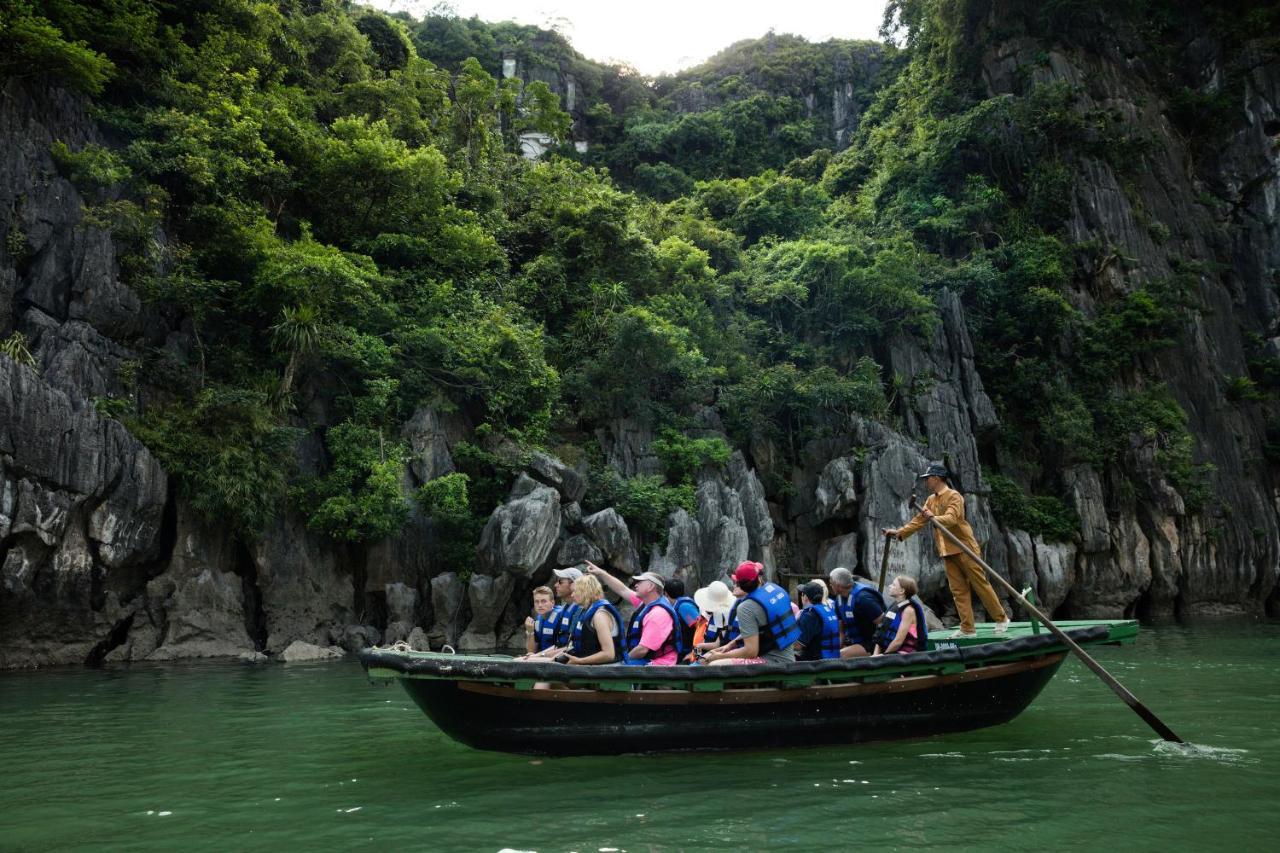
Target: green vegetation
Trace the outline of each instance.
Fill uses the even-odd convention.
[[[584,59],[556,32],[436,14],[418,22],[330,0],[240,0],[153,4],[132,0],[19,2],[1,12],[0,78],[42,75],[92,96],[111,147],[54,145],[54,159],[89,201],[88,220],[114,233],[125,279],[159,312],[189,329],[190,347],[148,353],[137,368],[138,410],[105,400],[161,458],[197,509],[251,537],[290,502],[333,539],[366,543],[396,532],[417,503],[440,533],[443,553],[465,571],[476,536],[528,451],[554,443],[588,452],[594,430],[626,417],[654,430],[665,476],[623,478],[597,467],[585,504],[617,507],[636,528],[658,539],[673,508],[693,509],[695,472],[727,461],[730,445],[684,435],[700,407],[715,409],[737,447],[769,446],[782,464],[801,460],[807,441],[846,433],[853,417],[891,420],[918,377],[887,377],[883,358],[906,336],[928,341],[939,326],[935,297],[945,287],[961,297],[980,370],[1003,425],[987,461],[1009,459],[1019,477],[990,471],[997,511],[1005,521],[1053,538],[1069,537],[1074,523],[1049,460],[1097,464],[1137,480],[1153,460],[1195,509],[1212,500],[1208,469],[1197,464],[1185,414],[1155,379],[1154,358],[1177,341],[1193,303],[1195,269],[1179,267],[1167,282],[1128,278],[1118,293],[1098,283],[1130,262],[1110,247],[1075,243],[1062,225],[1081,161],[1105,160],[1124,181],[1139,173],[1149,144],[1114,111],[1089,108],[1080,88],[1021,76],[999,96],[977,86],[979,0],[892,0],[887,23],[903,46],[767,37],[733,45],[701,67],[656,82]],[[422,405],[456,413],[474,434],[453,448],[458,471],[406,494],[399,425]],[[1076,3],[1029,4],[1001,28],[1083,42],[1100,37]],[[1169,0],[1125,0],[1113,12],[1146,27],[1153,44],[1170,44]],[[1260,347],[1250,377],[1227,377],[1226,397],[1242,404],[1280,384]],[[830,108],[838,67],[858,127],[837,153]],[[520,133],[591,141],[585,154],[565,144],[535,163],[518,156]],[[1171,120],[1192,125],[1220,115],[1217,98],[1170,98]],[[576,84],[572,116],[555,94],[570,75]],[[501,80],[506,58],[516,59],[522,77]],[[311,451],[301,473],[294,461],[302,437]],[[1205,13],[1220,27],[1224,0]]]

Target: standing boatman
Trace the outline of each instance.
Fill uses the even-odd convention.
[[[960,622],[960,628],[953,637],[976,637],[971,592],[976,592],[988,614],[995,622],[994,633],[1001,634],[1008,630],[1009,618],[985,574],[985,570],[940,532],[935,529],[934,539],[937,552],[943,559],[949,587],[955,602]],[[900,528],[884,528],[883,533],[903,541],[934,519],[949,531],[976,555],[981,553],[971,527],[965,517],[963,496],[947,484],[948,472],[943,462],[929,462],[924,474],[919,475],[931,493],[919,513]]]

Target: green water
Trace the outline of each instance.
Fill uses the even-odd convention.
[[[1152,743],[1155,736],[1082,665],[1070,661],[1029,710],[1010,724],[977,732],[878,745],[772,751],[539,760],[470,750],[443,737],[396,686],[370,685],[355,661],[309,665],[176,664],[0,674],[0,850],[577,850],[822,848],[1058,850],[1071,847],[1119,850],[1275,849],[1280,823],[1280,623],[1226,622],[1145,629],[1135,647],[1098,649],[1099,659],[1182,736],[1203,748],[1187,753]]]

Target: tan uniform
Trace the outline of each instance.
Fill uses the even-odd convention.
[[[1008,618],[982,567],[969,557],[953,542],[936,529],[933,532],[936,551],[943,559],[949,586],[956,604],[962,632],[974,631],[974,620],[971,592],[975,590],[990,618],[998,622]],[[945,486],[941,491],[928,497],[924,506],[933,514],[935,519],[975,554],[981,555],[980,548],[965,517],[963,496],[954,489]],[[899,529],[897,538],[902,541],[912,535],[929,522],[921,512]]]

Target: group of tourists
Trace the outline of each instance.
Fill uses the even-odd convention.
[[[828,577],[801,584],[794,603],[786,590],[765,577],[763,564],[742,561],[731,574],[732,586],[716,580],[687,597],[683,582],[648,571],[635,576],[629,585],[588,560],[582,566],[556,569],[553,588],[539,587],[533,593],[534,614],[526,620],[526,660],[550,660],[575,665],[622,663],[634,665],[725,665],[823,660],[911,652],[927,649],[928,624],[915,577],[899,574],[888,588],[888,600],[867,580],[855,577],[847,568],[835,568]],[[959,636],[975,635],[970,586],[975,590],[1002,634],[1009,621],[981,567],[935,530],[935,544],[944,564],[960,618]],[[975,553],[978,547],[964,515],[963,497],[948,486],[945,466],[933,462],[921,476],[931,493],[922,510],[902,528],[884,530],[884,535],[905,539],[935,519]],[[606,597],[606,588],[635,609],[627,621]]]

